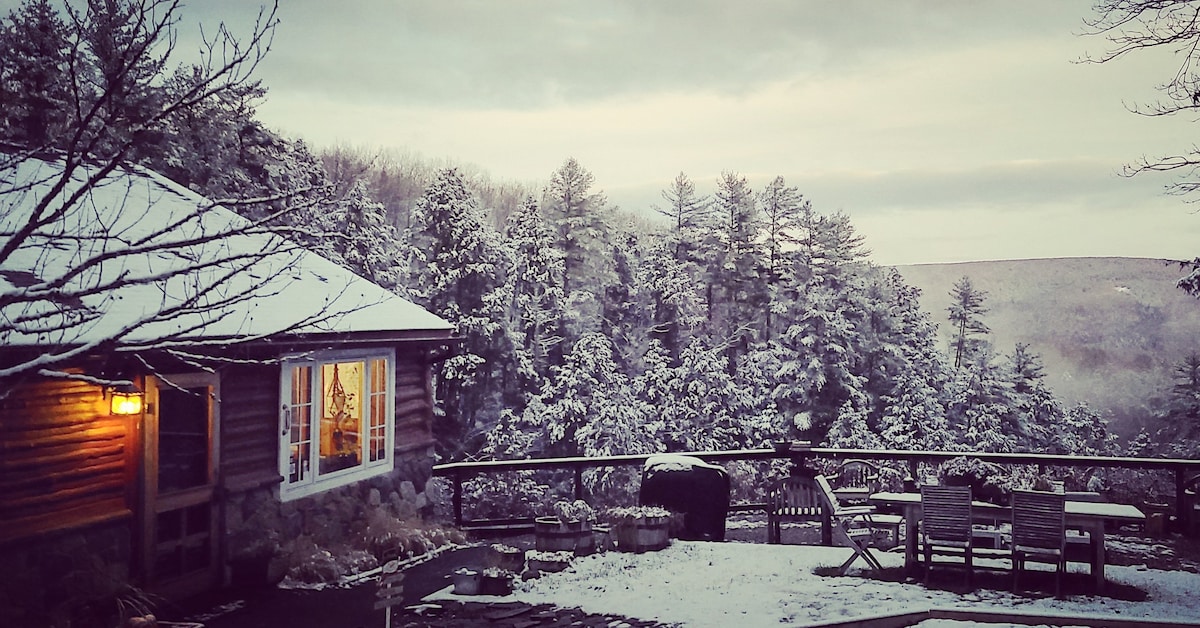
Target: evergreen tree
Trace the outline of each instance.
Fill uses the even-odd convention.
[[[793,254],[793,275],[796,279],[795,297],[780,311],[780,322],[783,330],[779,337],[786,379],[805,390],[800,394],[793,393],[793,398],[803,398],[814,439],[820,441],[844,403],[863,391],[867,380],[863,357],[866,351],[868,320],[865,284],[866,267],[861,258],[861,238],[856,235],[844,215],[836,214],[831,217],[805,217],[806,228],[801,245]]]
[[[155,84],[157,78],[164,75],[174,39],[163,40],[163,33],[173,27],[173,19],[161,19],[148,25],[144,20],[148,12],[154,17],[156,7],[142,2],[123,0],[87,0],[82,14],[68,3],[66,9],[77,29],[80,43],[89,54],[83,58],[86,70],[82,78],[95,95],[104,94],[88,103],[92,109],[87,115],[96,125],[103,124],[109,127],[106,133],[94,135],[100,144],[95,149],[108,154],[124,152],[138,161],[161,150],[165,120],[173,113],[162,109],[163,93]]]
[[[522,397],[540,391],[542,379],[552,365],[561,364],[561,360],[553,360],[554,352],[563,340],[560,326],[563,319],[564,296],[561,284],[563,261],[563,253],[554,247],[554,234],[541,216],[536,200],[528,196],[521,208],[510,216],[505,236],[512,253],[512,265],[508,273],[512,301],[509,308],[510,333],[515,337],[517,376]]]
[[[617,235],[611,245],[614,280],[606,283],[602,289],[600,332],[614,341],[617,350],[618,362],[627,372],[638,357],[645,352],[651,326],[640,306],[640,284],[636,281],[637,270],[640,265],[637,237],[631,230]]]
[[[1017,450],[1018,436],[1005,428],[1015,423],[1016,404],[1012,392],[1012,381],[995,361],[990,352],[982,351],[974,354],[974,359],[956,370],[950,384],[950,397],[947,407],[948,418],[951,426],[958,434],[957,443],[969,450],[989,452],[1012,452]]]
[[[383,206],[367,197],[365,184],[358,182],[353,185],[343,198],[328,206],[323,206],[318,227],[325,236],[312,248],[326,258],[338,262],[355,273],[393,291],[399,291],[402,260],[399,255],[400,244],[394,229],[387,220]]]
[[[1060,420],[1062,411],[1058,402],[1044,383],[1044,369],[1040,356],[1032,351],[1027,343],[1017,343],[1012,354],[1008,358],[1013,380],[1013,392],[1015,411],[1012,415],[1013,423],[1005,426],[1005,430],[1016,438],[1018,451],[1040,451],[1047,445],[1055,423]]]
[[[583,335],[568,354],[562,366],[554,367],[540,402],[544,409],[544,423],[548,453],[559,456],[600,455],[598,451],[609,451],[612,443],[616,442],[647,452],[652,451],[646,432],[639,428],[645,417],[640,417],[627,379],[617,366],[611,341],[597,332]]]
[[[968,276],[963,276],[952,288],[950,294],[952,302],[948,309],[948,317],[954,328],[952,344],[954,351],[954,368],[958,369],[973,359],[973,354],[981,349],[981,342],[976,336],[989,334],[990,330],[981,318],[988,310],[985,304],[987,293],[976,288]]]
[[[789,274],[792,268],[784,251],[794,250],[797,244],[803,215],[811,212],[811,205],[799,192],[797,187],[787,186],[783,177],[777,177],[759,194],[758,199],[765,243],[764,277],[767,285],[767,306],[764,312],[764,338],[769,340],[773,335],[774,320],[773,313],[786,307],[786,301],[795,297],[786,288],[796,282]]]
[[[511,355],[503,328],[504,309],[512,300],[506,290],[504,273],[510,264],[498,234],[489,226],[456,168],[442,171],[414,208],[413,229],[408,238],[412,260],[409,286],[415,298],[428,309],[456,325],[459,334],[464,338],[462,351],[444,362],[436,384],[436,397],[447,417],[435,427],[443,448],[474,447],[470,440],[480,429],[485,430],[498,419],[502,400],[502,387],[506,356]]]
[[[715,197],[715,210],[717,221],[715,225],[715,246],[708,262],[709,292],[707,296],[709,333],[714,340],[726,345],[730,372],[736,370],[737,358],[748,350],[750,344],[758,335],[767,294],[759,273],[761,265],[761,252],[757,241],[758,227],[754,195],[744,177],[731,172],[724,172],[718,181]]]
[[[681,350],[703,318],[703,304],[699,285],[688,269],[693,268],[690,263],[679,261],[673,254],[673,248],[668,240],[653,245],[646,258],[637,268],[637,283],[641,288],[640,292],[646,301],[650,319],[649,338],[658,341],[666,351],[672,365],[677,363]]]
[[[712,211],[712,202],[709,196],[697,196],[694,183],[681,171],[676,177],[669,188],[661,192],[662,197],[669,203],[666,207],[655,206],[654,209],[669,219],[668,237],[674,258],[680,262],[692,259],[700,245],[704,228],[710,223]]]
[[[586,266],[596,255],[601,254],[601,244],[607,236],[610,225],[605,214],[606,199],[602,194],[592,191],[594,176],[573,158],[569,158],[553,175],[544,195],[543,206],[549,222],[556,231],[558,248],[564,252],[564,259],[562,283],[565,294],[570,295],[572,291],[586,289],[588,281],[593,275],[587,271]]]
[[[611,237],[613,233],[612,217],[604,195],[593,191],[594,176],[571,157],[553,174],[543,196],[542,209],[556,235],[556,246],[564,254],[561,284],[566,300],[563,323],[559,326],[564,332],[564,348],[568,348],[582,334],[601,330],[603,287],[614,283]]]
[[[879,435],[870,427],[868,411],[865,405],[865,399],[860,395],[856,395],[843,404],[831,426],[825,440],[829,447],[869,449],[880,449],[883,442]]]
[[[27,0],[19,8],[11,12],[0,25],[0,106],[0,137],[15,144],[35,148],[50,145],[53,139],[65,132],[67,111],[71,101],[71,88],[69,63],[71,46],[67,26],[48,0]]]

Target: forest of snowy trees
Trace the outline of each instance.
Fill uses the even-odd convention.
[[[638,453],[759,447],[776,440],[801,439],[841,447],[1105,454],[1198,455],[1196,427],[1200,417],[1200,357],[1180,365],[1178,385],[1158,418],[1169,434],[1145,433],[1128,447],[1119,447],[1102,416],[1085,406],[1064,407],[1045,385],[1036,346],[993,347],[987,332],[987,290],[964,277],[954,288],[952,308],[933,316],[919,309],[917,292],[894,269],[876,266],[846,213],[821,211],[781,176],[756,190],[735,170],[719,175],[712,195],[701,195],[689,175],[680,172],[662,193],[655,220],[612,206],[584,164],[567,157],[542,186],[494,182],[479,173],[397,154],[339,147],[317,150],[263,127],[253,110],[268,88],[250,79],[209,96],[204,90],[202,66],[172,66],[160,48],[171,30],[137,18],[153,6],[160,14],[176,4],[159,0],[92,1],[66,14],[48,0],[28,0],[4,19],[0,39],[0,138],[10,146],[63,151],[80,159],[120,148],[119,157],[149,167],[212,199],[272,199],[268,202],[229,202],[234,209],[255,219],[270,215],[289,237],[455,323],[463,342],[436,375],[438,449],[445,460]],[[108,134],[88,145],[94,121],[74,116],[91,97]],[[939,341],[938,326],[952,330],[953,342]]]

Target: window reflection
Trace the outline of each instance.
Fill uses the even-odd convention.
[[[321,369],[323,397],[322,402],[322,416],[320,426],[320,472],[324,474],[362,465],[362,451],[361,436],[362,414],[361,393],[364,388],[365,363],[361,362],[338,362],[322,365]]]

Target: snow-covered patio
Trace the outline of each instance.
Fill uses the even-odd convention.
[[[799,625],[941,608],[970,609],[1017,614],[1053,615],[1200,622],[1200,574],[1184,571],[1167,571],[1138,566],[1108,565],[1106,573],[1110,586],[1136,595],[1111,596],[1069,595],[1057,600],[1045,589],[1016,595],[1000,587],[980,587],[972,591],[925,587],[922,583],[870,578],[859,568],[846,577],[824,576],[850,554],[848,549],[806,545],[771,545],[737,542],[718,543],[677,541],[663,551],[638,554],[610,552],[576,559],[568,570],[518,584],[511,598],[522,602],[579,608],[590,613],[614,614],[693,627]],[[888,573],[903,567],[903,554],[887,552],[878,554]],[[426,599],[465,599],[447,588]],[[957,574],[949,570],[943,579],[953,579]]]

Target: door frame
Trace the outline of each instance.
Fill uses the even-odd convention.
[[[139,531],[140,569],[147,589],[170,600],[209,590],[219,584],[223,571],[220,559],[223,542],[222,509],[217,499],[218,491],[220,404],[220,379],[217,374],[196,372],[145,377],[146,400],[141,443],[142,462]],[[158,490],[160,389],[195,388],[209,388],[208,411],[208,440],[209,460],[205,484],[161,495]],[[162,582],[154,572],[157,555],[157,517],[160,512],[205,502],[209,503],[209,565],[207,569]]]

